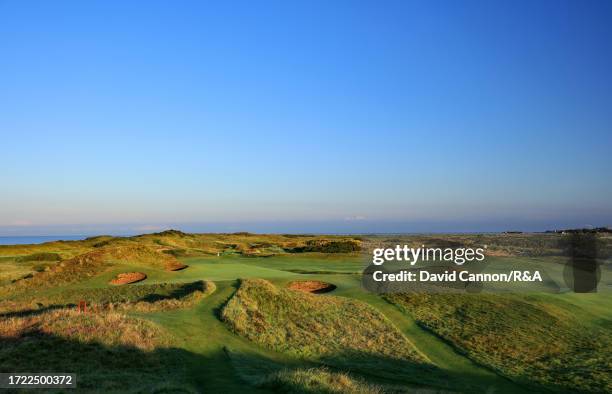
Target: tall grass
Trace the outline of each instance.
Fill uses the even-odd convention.
[[[188,382],[184,365],[184,353],[171,347],[172,340],[165,331],[153,323],[112,312],[93,314],[85,314],[69,309],[61,309],[22,317],[0,318],[0,372],[69,372],[77,374],[77,385],[82,392],[194,392]]]
[[[346,373],[334,372],[324,368],[312,368],[308,369],[287,369],[276,372],[263,378],[258,384],[259,387],[269,389],[275,392],[305,393],[330,393],[379,394],[384,392],[382,387],[370,384],[355,378]]]
[[[532,295],[500,295],[480,294],[476,295],[454,294],[395,294],[386,296],[390,301],[398,305],[415,318],[420,325],[432,331],[450,343],[458,350],[479,363],[485,365],[518,382],[551,390],[564,391],[568,390],[586,392],[612,392],[612,337],[610,329],[581,320],[575,309],[561,301]]]
[[[7,311],[29,310],[33,308],[38,309],[46,307],[73,306],[84,300],[92,310],[113,310],[147,312],[152,312],[191,307],[208,295],[215,291],[215,283],[208,281],[196,281],[187,283],[166,283],[146,285],[128,285],[103,288],[67,289],[56,294],[38,298],[35,293],[28,297],[22,297],[20,301],[6,302],[0,302],[0,314],[3,308]]]
[[[251,340],[274,350],[335,366],[357,368],[368,373],[375,374],[386,373],[395,377],[413,375],[419,371],[429,370],[428,363],[401,332],[376,309],[359,301],[341,297],[308,294],[277,288],[268,281],[256,279],[242,280],[240,287],[222,311],[221,317],[233,331]]]

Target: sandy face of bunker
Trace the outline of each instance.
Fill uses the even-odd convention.
[[[127,273],[121,273],[117,275],[114,279],[110,281],[110,284],[117,285],[122,285],[139,282],[147,278],[146,274],[138,272],[131,272]]]
[[[321,294],[330,292],[336,289],[336,285],[329,283],[320,281],[306,280],[301,281],[294,281],[290,282],[287,286],[288,289],[304,292],[316,294]]]
[[[188,268],[188,265],[187,265],[180,263],[174,263],[166,265],[166,269],[168,271],[179,271]]]

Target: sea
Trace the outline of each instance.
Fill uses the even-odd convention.
[[[30,244],[38,244],[55,241],[62,240],[68,241],[73,240],[82,240],[88,237],[87,236],[81,235],[66,235],[62,236],[61,235],[57,236],[0,236],[0,245],[7,245]]]

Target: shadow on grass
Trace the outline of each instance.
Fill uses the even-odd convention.
[[[55,305],[50,305],[42,307],[35,309],[25,309],[23,310],[0,313],[0,318],[12,318],[19,317],[34,316],[58,309],[62,309],[68,307],[75,307],[77,304],[70,304],[66,305],[54,304]]]
[[[199,356],[198,362],[205,363],[205,358],[177,348],[158,348],[152,351],[144,351],[135,347],[125,346],[109,346],[96,342],[83,342],[41,332],[37,330],[30,330],[18,337],[0,337],[0,373],[29,372],[55,372],[76,373],[79,391],[109,392],[107,391],[161,393],[167,392],[180,393],[188,393],[197,392],[192,381],[186,372],[186,361]]]
[[[151,303],[163,300],[174,299],[181,299],[197,291],[206,292],[206,284],[202,281],[195,281],[197,282],[187,283],[180,287],[171,291],[168,295],[165,295],[156,293],[148,294],[137,301],[141,301]]]
[[[239,279],[231,282],[230,286],[228,287],[232,288],[232,292],[228,295],[226,299],[221,302],[215,307],[212,310],[212,311],[214,315],[219,321],[223,322],[222,313],[223,310],[227,304],[232,298],[240,286],[241,279]]]
[[[0,318],[4,318],[34,316],[50,311],[67,307],[72,308],[76,307],[76,302],[67,302],[67,300],[85,300],[88,305],[97,304],[103,309],[112,303],[116,303],[142,302],[153,303],[158,301],[175,299],[180,300],[196,292],[207,292],[207,284],[203,281],[195,281],[197,282],[186,283],[172,289],[166,294],[163,293],[169,291],[162,288],[155,287],[155,285],[134,286],[133,288],[150,288],[151,293],[141,296],[137,299],[130,300],[129,298],[112,300],[112,294],[119,294],[123,291],[129,290],[131,288],[112,287],[96,290],[101,292],[97,295],[86,291],[80,292],[76,292],[68,296],[63,297],[65,300],[58,301],[54,300],[48,306],[39,302],[38,307],[0,313]],[[35,301],[29,304],[34,305]],[[162,293],[156,293],[160,290]]]
[[[255,386],[268,387],[269,378],[275,373],[282,371],[305,370],[322,367],[328,372],[347,374],[361,382],[380,387],[383,392],[421,392],[426,393],[437,392],[482,393],[488,392],[501,393],[527,393],[550,392],[547,390],[541,390],[520,386],[503,377],[494,375],[488,376],[442,370],[436,367],[387,357],[357,352],[344,353],[334,357],[324,357],[317,360],[303,360],[299,363],[285,364],[266,358],[260,354],[237,352],[229,349],[225,349],[237,374],[246,382]],[[282,387],[277,388],[284,392],[293,388]]]

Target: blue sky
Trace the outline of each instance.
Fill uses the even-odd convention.
[[[543,230],[554,227],[612,225],[612,23],[612,1],[385,1],[223,2],[0,1],[0,234],[139,233],[172,226],[192,231],[350,232]]]

